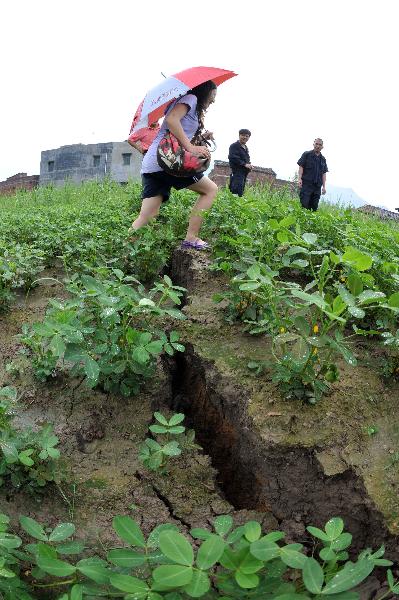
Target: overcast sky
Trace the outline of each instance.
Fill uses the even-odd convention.
[[[252,163],[264,167],[272,167],[280,178],[293,178],[300,153],[311,148],[315,137],[322,137],[329,170],[327,183],[352,188],[369,203],[399,207],[399,196],[397,183],[398,93],[398,2],[393,0],[204,0],[194,3],[162,0],[4,0],[0,7],[1,30],[0,43],[1,71],[0,116],[0,181],[18,172],[39,173],[40,151],[68,144],[126,140],[135,109],[147,90],[160,81],[162,72],[168,75],[191,66],[208,65],[234,70],[240,75],[220,86],[216,103],[208,110],[206,126],[214,131],[218,146],[214,158],[226,161],[229,144],[236,140],[238,128],[245,127],[253,132],[249,145]]]

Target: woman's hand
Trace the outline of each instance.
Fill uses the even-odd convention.
[[[203,139],[207,140],[211,140],[214,141],[214,133],[207,130],[205,132],[201,134]]]
[[[206,146],[198,146],[190,144],[190,146],[186,149],[195,156],[197,156],[203,158],[209,159],[212,157],[211,156],[210,152]]]

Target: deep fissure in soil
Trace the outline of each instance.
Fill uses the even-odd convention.
[[[187,344],[185,353],[176,355],[172,369],[172,409],[184,412],[188,423],[196,432],[197,438],[219,473],[219,483],[226,498],[235,508],[271,512],[279,522],[323,526],[331,516],[341,516],[345,521],[346,529],[352,533],[355,550],[384,543],[392,556],[397,554],[397,539],[388,532],[381,515],[368,496],[362,480],[351,467],[335,476],[325,476],[315,456],[316,449],[309,449],[297,446],[282,446],[262,438],[255,429],[247,410],[247,399],[242,391],[222,379],[211,363],[197,355],[192,345]]]

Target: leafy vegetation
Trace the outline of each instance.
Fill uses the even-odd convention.
[[[100,277],[96,279],[90,275],[73,276],[67,286],[71,299],[63,302],[52,300],[43,322],[23,326],[22,342],[31,350],[36,376],[43,381],[54,373],[61,363],[75,376],[83,377],[90,387],[101,386],[107,391],[119,391],[126,396],[137,393],[142,382],[155,373],[157,357],[163,352],[173,355],[174,351],[184,351],[176,331],[166,333],[159,325],[159,320],[169,316],[176,320],[184,318],[183,314],[172,306],[180,304],[183,288],[174,285],[166,274],[161,282],[157,282],[149,292],[132,276],[125,276],[121,270],[113,269],[109,274],[112,278]]]
[[[147,438],[141,447],[139,457],[142,462],[148,469],[162,473],[167,473],[167,466],[170,459],[180,455],[183,449],[187,449],[200,448],[194,442],[195,436],[195,432],[191,430],[186,431],[186,427],[182,425],[185,415],[181,413],[177,413],[172,415],[169,420],[159,412],[155,412],[154,417],[157,422],[149,426],[149,430],[156,438],[152,437]]]
[[[302,543],[283,544],[284,533],[276,530],[263,535],[258,521],[251,521],[233,529],[233,519],[228,515],[218,516],[213,523],[213,532],[203,529],[192,529],[191,537],[201,542],[194,552],[192,543],[171,524],[159,524],[146,539],[138,524],[128,516],[115,516],[112,527],[124,545],[107,550],[104,557],[78,558],[84,549],[84,543],[73,539],[76,527],[71,523],[61,523],[51,530],[29,517],[20,517],[20,526],[35,542],[24,544],[19,536],[9,532],[9,518],[3,514],[0,518],[0,590],[5,600],[27,600],[40,597],[41,590],[54,588],[61,590],[57,600],[79,600],[96,597],[153,600],[177,600],[187,598],[264,598],[286,600],[302,600],[332,596],[337,600],[357,600],[360,594],[352,590],[370,575],[376,567],[390,567],[392,562],[384,558],[383,546],[374,552],[370,549],[363,550],[354,561],[349,560],[348,549],[352,540],[351,534],[344,531],[344,524],[341,518],[331,518],[322,530],[311,526],[307,528],[314,541],[314,555],[307,554]],[[389,593],[399,594],[399,583],[395,581],[392,571],[387,570]]]
[[[17,394],[15,388],[3,387],[0,391],[0,487],[10,485],[19,490],[23,488],[33,493],[42,491],[47,484],[53,481],[59,482],[62,477],[61,471],[57,464],[61,452],[56,447],[59,441],[54,434],[52,425],[46,425],[35,431],[29,429],[18,429],[14,427],[12,422],[15,416]]]

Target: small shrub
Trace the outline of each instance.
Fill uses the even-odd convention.
[[[30,349],[35,375],[43,381],[56,372],[56,368],[62,365],[74,376],[83,377],[90,387],[100,386],[107,391],[120,392],[126,396],[138,393],[143,382],[154,375],[158,356],[163,352],[173,356],[175,351],[184,351],[176,331],[167,332],[163,326],[164,318],[183,319],[184,315],[174,306],[180,304],[183,288],[173,285],[169,277],[165,275],[162,281],[156,283],[148,293],[134,277],[124,275],[119,269],[112,269],[111,278],[105,278],[101,270],[98,278],[87,275],[73,277],[67,287],[72,299],[62,302],[52,300],[43,322],[23,326],[22,342]]]
[[[16,392],[14,388],[6,387],[0,390],[0,486],[10,484],[17,489],[25,489],[33,493],[42,491],[47,484],[53,481],[60,481],[61,475],[57,463],[61,453],[56,447],[59,441],[54,434],[52,425],[45,425],[35,432],[30,429],[22,430],[14,428],[12,423],[15,411]]]

